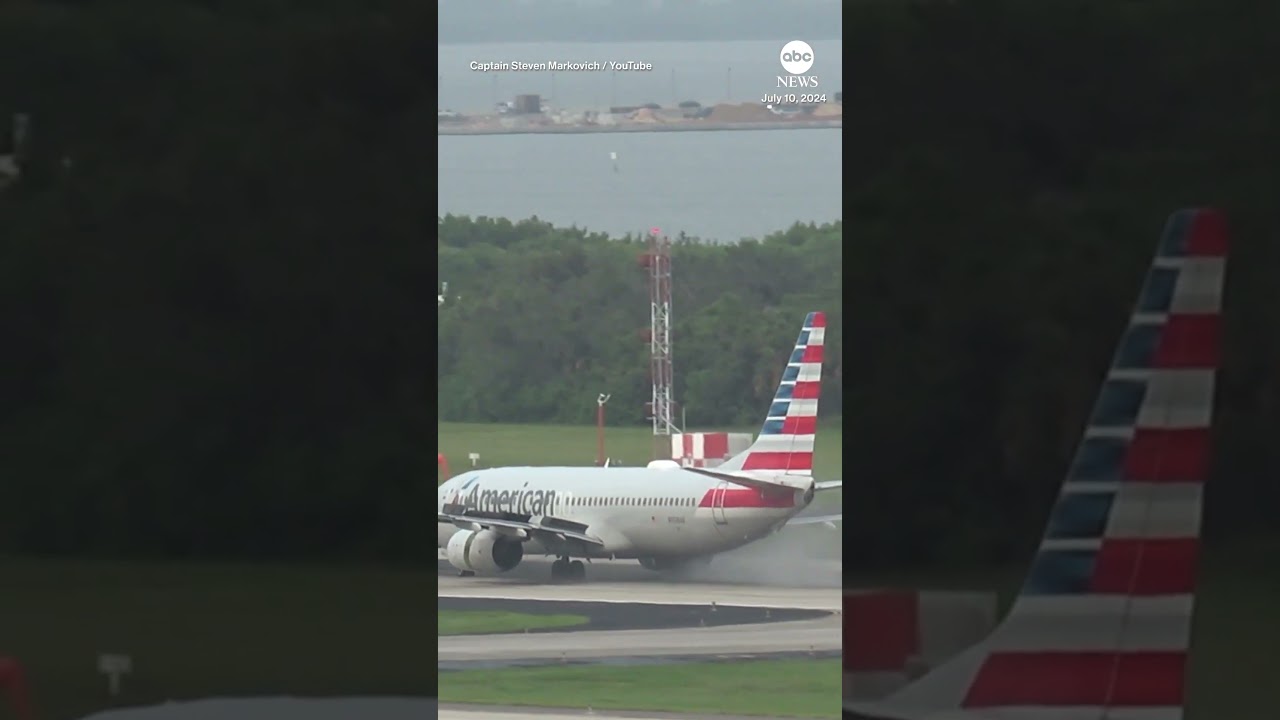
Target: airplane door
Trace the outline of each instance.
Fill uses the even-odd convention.
[[[712,499],[712,512],[716,525],[723,525],[727,524],[727,520],[724,507],[725,497],[728,487],[728,482],[722,482],[713,490]]]

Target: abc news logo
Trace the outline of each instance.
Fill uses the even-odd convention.
[[[777,76],[777,88],[819,88],[819,78],[815,75],[805,75],[813,66],[815,59],[814,51],[806,42],[797,40],[786,43],[782,49],[780,55],[780,62],[787,75]]]

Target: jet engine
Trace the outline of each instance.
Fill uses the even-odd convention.
[[[516,567],[523,559],[523,545],[520,541],[505,537],[491,530],[470,531],[466,530],[455,533],[449,540],[446,551],[449,563],[460,570],[471,571],[479,573],[499,573],[508,571]]]

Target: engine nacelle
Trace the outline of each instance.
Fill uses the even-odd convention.
[[[523,542],[505,537],[491,530],[472,531],[464,530],[456,533],[449,539],[446,551],[448,560],[455,568],[480,573],[499,573],[508,571],[516,567],[523,559]]]

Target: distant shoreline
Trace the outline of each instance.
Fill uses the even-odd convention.
[[[670,132],[773,130],[836,129],[842,128],[842,120],[832,120],[718,123],[691,122],[681,123],[631,123],[612,125],[556,125],[513,128],[501,127],[471,127],[438,125],[438,135],[507,135],[530,134],[582,134],[605,133]]]

